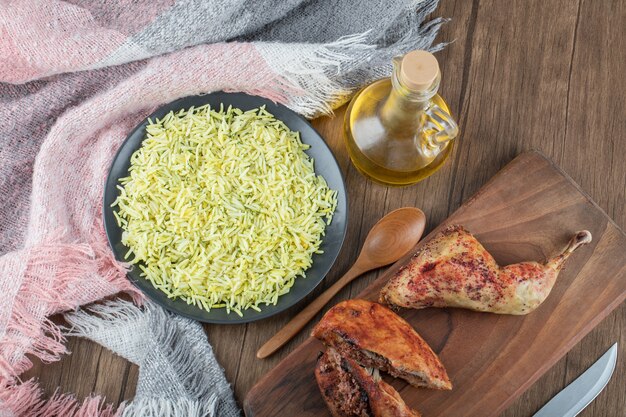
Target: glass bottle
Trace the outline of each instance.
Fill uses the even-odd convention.
[[[391,78],[376,81],[359,91],[353,98],[345,114],[344,129],[344,136],[349,154],[353,163],[360,172],[374,181],[387,185],[402,186],[416,183],[429,176],[441,167],[452,151],[453,141],[459,134],[458,126],[450,114],[447,104],[437,93],[441,77],[437,60],[430,52],[418,50],[392,59],[394,70]]]

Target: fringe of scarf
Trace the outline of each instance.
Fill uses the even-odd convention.
[[[5,417],[21,416],[28,417],[113,417],[120,417],[126,405],[122,404],[116,409],[111,405],[105,405],[102,398],[98,396],[90,396],[79,402],[74,396],[67,394],[60,394],[56,391],[49,399],[44,399],[42,391],[34,379],[15,385],[8,384],[0,387],[0,416]],[[153,414],[154,417],[159,414]]]
[[[174,417],[234,417],[240,415],[232,399],[232,394],[200,324],[167,312],[151,302],[145,302],[143,310],[127,301],[115,300],[91,306],[89,308],[66,314],[65,319],[70,325],[65,335],[87,338],[101,344],[140,366],[139,384],[146,378],[152,386],[166,385],[171,375],[161,372],[154,358],[161,358],[161,364],[175,371],[175,379],[180,382],[180,387],[170,386],[175,392],[169,396],[139,387],[135,399],[125,407],[123,417],[165,416]]]
[[[128,291],[137,303],[141,303],[142,296],[127,280],[125,266],[116,262],[108,248],[101,242],[86,244],[60,243],[61,236],[46,244],[23,250],[13,257],[4,257],[0,263],[0,276],[6,277],[18,267],[24,268],[23,280],[13,301],[11,312],[4,334],[0,339],[0,382],[11,380],[32,366],[32,362],[27,355],[34,355],[45,363],[56,361],[67,352],[64,337],[59,326],[51,321],[48,316],[75,308],[75,298],[69,298],[68,295],[78,295],[85,302],[93,302],[88,293],[81,291],[96,285],[105,285],[115,289]]]

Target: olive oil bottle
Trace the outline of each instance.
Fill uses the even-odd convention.
[[[346,112],[344,124],[344,136],[350,157],[356,168],[364,175],[377,182],[387,185],[402,186],[416,183],[431,175],[440,168],[452,151],[453,141],[459,134],[458,126],[450,114],[447,104],[437,93],[441,77],[437,59],[428,51],[412,51],[405,55],[393,59],[394,70],[391,78],[379,80],[365,87],[354,96]]]

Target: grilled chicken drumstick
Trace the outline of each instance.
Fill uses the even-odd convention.
[[[418,252],[406,266],[399,270],[380,292],[380,301],[393,307],[402,307],[419,309],[429,307],[459,307],[478,311],[502,314],[524,315],[534,310],[547,298],[566,259],[579,247],[591,241],[591,233],[585,230],[576,233],[562,252],[544,264],[533,262],[524,262],[500,267],[474,236],[461,226],[450,226],[432,239]]]

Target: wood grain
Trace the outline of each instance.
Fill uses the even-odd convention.
[[[569,259],[547,300],[535,311],[525,316],[496,315],[457,309],[404,310],[400,313],[424,338],[439,355],[454,385],[453,391],[416,389],[399,380],[393,380],[393,385],[402,393],[407,404],[431,417],[456,416],[497,416],[598,323],[626,299],[626,235],[565,175],[540,153],[530,152],[521,155],[501,171],[417,246],[416,250],[442,228],[452,224],[462,224],[472,232],[501,265],[530,260],[545,260],[561,250],[573,234],[580,229],[589,229],[595,240]],[[294,416],[330,416],[312,375],[321,345],[311,337],[263,378],[247,395],[244,406],[247,417]],[[410,258],[410,254],[389,269],[357,297],[376,301],[380,289]]]
[[[626,227],[626,132],[626,16],[626,1],[556,0],[501,1],[489,0],[442,0],[434,15],[452,18],[441,31],[438,41],[453,42],[437,54],[443,73],[441,93],[459,120],[461,134],[449,162],[435,175],[415,186],[389,189],[367,181],[351,166],[342,142],[341,131],[344,109],[337,110],[335,118],[321,118],[312,122],[330,145],[340,164],[345,177],[350,199],[350,220],[346,242],[336,264],[323,284],[302,303],[281,315],[256,324],[232,326],[205,326],[208,337],[240,402],[258,380],[307,337],[311,325],[272,358],[261,361],[254,357],[258,347],[310,301],[342,275],[355,260],[366,233],[379,218],[393,209],[405,206],[420,207],[427,215],[429,231],[446,218],[503,166],[524,150],[540,149],[566,171],[622,228]],[[86,340],[71,338],[68,346],[73,354],[49,365],[36,364],[24,377],[37,376],[48,396],[58,387],[64,392],[77,392],[80,398],[93,388],[114,403],[133,398],[138,368],[118,358],[110,352]],[[502,413],[502,417],[528,417],[590,365],[614,342],[620,342],[619,357],[626,358],[626,305],[622,304]],[[586,417],[622,417],[626,404],[626,361],[619,360],[614,376],[605,390],[580,416]],[[355,296],[378,276],[380,272],[372,272],[355,281],[335,297],[335,301]],[[107,379],[106,386],[96,383]]]

